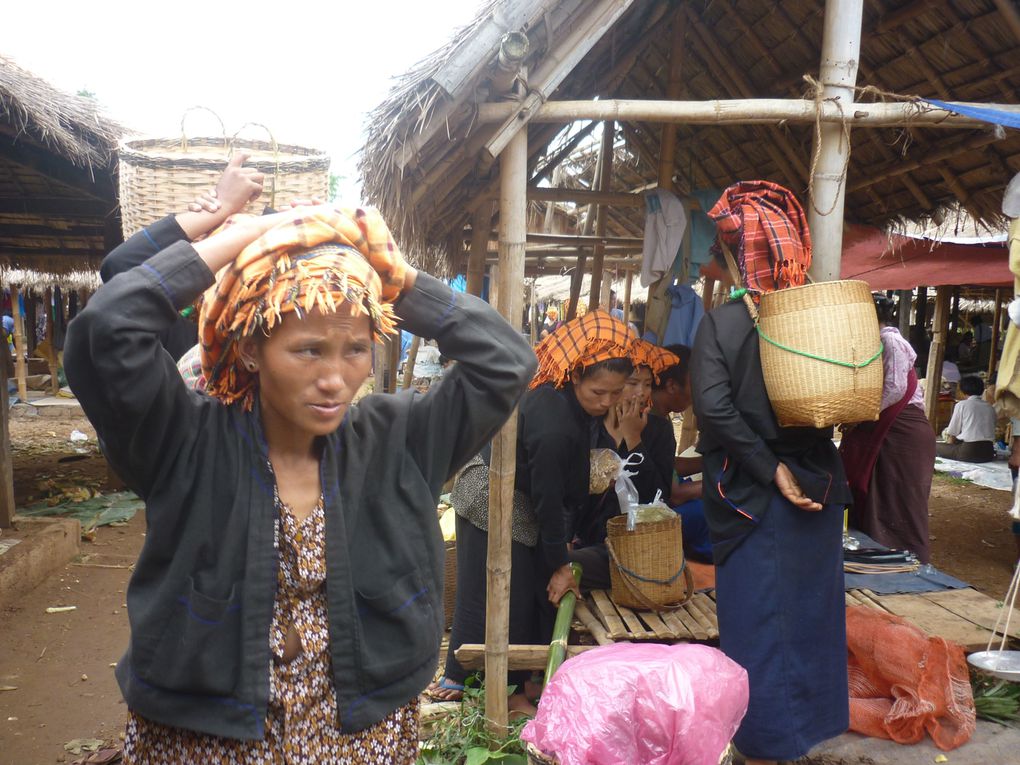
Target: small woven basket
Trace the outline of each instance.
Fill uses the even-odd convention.
[[[641,610],[667,611],[678,608],[689,600],[694,590],[693,577],[683,556],[681,521],[678,515],[667,520],[638,523],[633,531],[626,530],[627,515],[620,515],[608,519],[606,545],[610,556],[611,599],[618,605]]]
[[[883,384],[882,347],[876,313],[869,286],[865,281],[847,280],[817,283],[763,294],[760,302],[758,324],[761,364],[767,392],[779,424],[784,427],[803,426],[819,428],[833,425],[878,420]]]
[[[454,609],[456,601],[456,582],[457,566],[456,541],[447,541],[445,545],[445,563],[443,600],[446,631],[452,628]]]
[[[319,150],[294,145],[278,144],[268,129],[256,123],[249,123],[266,131],[269,141],[225,137],[185,137],[183,118],[181,138],[159,138],[122,141],[119,148],[119,193],[123,231],[125,238],[166,215],[180,213],[202,193],[215,186],[233,152],[240,150],[251,155],[245,166],[254,168],[265,175],[263,192],[259,199],[247,206],[242,212],[260,214],[266,205],[280,210],[296,199],[326,198],[328,192],[330,157]]]

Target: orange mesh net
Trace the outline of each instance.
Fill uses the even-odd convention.
[[[928,636],[915,626],[896,616],[861,606],[847,608],[847,632],[849,655],[850,729],[872,737],[889,739],[902,744],[918,743],[927,732],[939,748],[945,751],[955,749],[969,740],[976,727],[976,716],[966,660],[962,647],[941,638]]]

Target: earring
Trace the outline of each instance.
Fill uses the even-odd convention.
[[[254,372],[257,370],[257,366],[254,362],[248,361],[250,362],[247,362],[246,366],[249,372]]]

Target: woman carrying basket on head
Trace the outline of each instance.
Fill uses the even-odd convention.
[[[634,338],[627,326],[602,311],[592,311],[559,327],[535,348],[540,366],[520,404],[517,436],[510,599],[510,642],[540,644],[550,641],[554,615],[553,607],[568,590],[578,591],[569,566],[568,545],[574,537],[575,524],[589,497],[589,456],[604,417],[621,396],[632,367],[629,348]],[[455,651],[463,644],[485,642],[485,571],[488,519],[488,449],[461,473],[451,497],[456,512],[457,560],[457,599],[443,679],[429,687],[429,695],[438,700],[459,700],[463,694],[463,684],[469,673],[456,660]],[[509,681],[518,690],[509,702],[511,710],[534,714],[533,694],[525,687],[529,673],[513,673]]]
[[[70,326],[66,352],[68,377],[117,471],[146,501],[147,537],[128,590],[131,643],[116,672],[130,712],[124,754],[127,763],[276,763],[299,756],[306,762],[414,763],[418,751],[417,696],[432,677],[442,631],[442,542],[434,509],[442,483],[490,438],[513,409],[535,367],[532,353],[521,337],[487,305],[407,266],[377,212],[317,206],[237,221],[194,246],[182,240],[103,286]],[[427,394],[374,395],[351,405],[371,366],[372,339],[394,332],[396,316],[413,333],[437,340],[443,352],[461,363]],[[158,336],[223,270],[202,304],[200,332],[209,396],[188,390]]]
[[[722,651],[749,671],[750,707],[733,741],[750,764],[798,759],[817,743],[846,731],[849,721],[842,545],[843,507],[851,498],[830,429],[779,427],[764,386],[757,333],[746,306],[736,300],[707,313],[698,329],[692,356],[693,403],[700,430],[699,452],[703,455],[705,515],[710,528],[717,581],[717,607]],[[717,222],[721,241],[740,246],[736,253],[742,284],[756,298],[763,293],[803,284],[810,261],[810,241],[803,209],[789,191],[768,182],[747,182],[728,188],[710,214]]]

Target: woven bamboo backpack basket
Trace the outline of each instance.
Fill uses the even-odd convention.
[[[803,426],[819,428],[840,424],[878,420],[883,384],[882,346],[876,312],[869,286],[865,281],[845,280],[811,284],[762,295],[757,325],[763,375],[769,398],[779,423],[782,427]]]
[[[610,557],[611,598],[617,605],[641,610],[664,611],[677,609],[690,599],[694,591],[693,577],[683,555],[681,521],[679,514],[667,520],[638,523],[633,530],[627,530],[627,515],[611,517],[607,523],[607,547]]]
[[[122,140],[119,149],[119,189],[123,231],[125,238],[166,215],[183,211],[197,196],[215,186],[233,152],[242,150],[251,156],[245,165],[265,174],[264,189],[260,198],[246,207],[242,212],[260,214],[266,205],[280,210],[296,199],[326,198],[328,192],[330,157],[319,150],[295,145],[278,144],[269,129],[256,123],[248,124],[266,131],[268,141],[225,136],[225,129],[220,137],[186,137],[182,118],[181,137]]]

